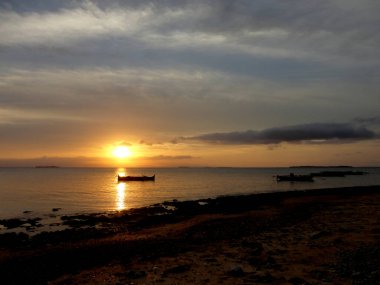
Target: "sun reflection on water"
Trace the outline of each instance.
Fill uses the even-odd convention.
[[[124,168],[119,168],[117,171],[117,175],[122,176],[126,176],[126,169]]]
[[[126,208],[125,203],[125,195],[127,186],[126,183],[120,182],[122,183],[118,183],[116,187],[117,188],[116,205],[116,209],[120,211],[125,209]]]

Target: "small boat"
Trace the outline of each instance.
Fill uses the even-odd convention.
[[[290,182],[313,182],[313,176],[311,175],[295,175],[292,173],[289,174],[291,175],[277,175],[276,178],[277,182],[287,181]]]
[[[155,175],[151,176],[122,176],[118,175],[118,182],[123,181],[155,181]]]

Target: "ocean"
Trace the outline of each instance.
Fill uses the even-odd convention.
[[[380,168],[346,168],[341,170],[366,171],[370,174],[341,177],[321,178],[315,178],[315,182],[277,182],[273,176],[279,174],[288,174],[292,172],[296,174],[305,174],[329,169],[307,168],[162,168],[127,169],[107,168],[0,168],[0,219],[21,218],[27,216],[38,216],[51,214],[54,208],[61,215],[70,214],[112,212],[150,205],[171,200],[192,200],[204,198],[211,198],[219,196],[295,190],[374,185],[380,185]],[[117,183],[117,173],[124,173],[128,175],[156,175],[156,181]]]

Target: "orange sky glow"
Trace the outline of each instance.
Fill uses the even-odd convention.
[[[42,164],[79,167],[163,167],[196,166],[267,167],[302,165],[335,165],[380,166],[380,111],[379,89],[380,67],[379,6],[373,1],[324,1],[315,3],[274,1],[119,1],[54,1],[40,2],[21,0],[0,5],[0,166],[32,166]],[[122,147],[129,150],[129,154],[123,153]]]

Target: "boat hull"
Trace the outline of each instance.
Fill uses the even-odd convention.
[[[155,175],[151,176],[119,176],[118,174],[118,182],[129,181],[155,181]]]
[[[292,175],[277,175],[276,178],[277,182],[287,181],[290,182],[314,182],[313,177],[314,176],[308,175],[294,175],[290,174]]]

